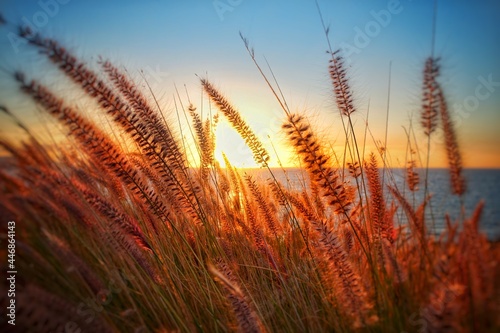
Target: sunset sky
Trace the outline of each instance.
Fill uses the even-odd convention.
[[[7,22],[0,29],[0,103],[21,115],[34,115],[28,111],[33,107],[19,92],[9,73],[21,69],[44,82],[52,82],[59,92],[65,89],[50,79],[55,71],[31,47],[11,38],[17,24],[28,24],[46,36],[55,38],[89,63],[95,63],[100,55],[125,69],[141,83],[141,72],[153,89],[165,111],[176,121],[175,102],[177,85],[182,102],[188,104],[187,91],[192,102],[207,115],[208,109],[206,97],[202,95],[198,77],[208,77],[241,113],[271,152],[273,166],[278,163],[271,144],[275,147],[284,166],[293,164],[283,136],[279,131],[284,115],[247,53],[239,36],[240,32],[249,39],[259,62],[267,69],[266,59],[270,64],[291,110],[307,114],[320,135],[331,140],[333,148],[341,154],[343,134],[328,75],[328,46],[315,2],[311,0],[284,1],[208,0],[170,1],[166,0],[126,1],[42,0],[38,1],[3,0],[0,4],[0,12]],[[404,165],[406,142],[404,127],[408,128],[411,117],[420,147],[424,153],[426,143],[419,124],[421,73],[425,59],[431,52],[433,1],[339,1],[318,0],[334,49],[341,47],[348,62],[357,111],[353,118],[362,139],[368,106],[370,131],[376,141],[384,141],[387,104],[389,65],[392,61],[392,82],[390,91],[388,149],[391,165],[398,167]],[[442,82],[455,120],[466,167],[500,167],[500,1],[443,0],[438,2],[435,49],[435,55],[442,58]],[[223,120],[217,130],[217,155],[224,151],[235,166],[255,167],[251,154],[237,133]],[[446,164],[439,132],[432,142],[432,166],[442,167]],[[9,136],[17,133],[4,117],[0,116],[0,136]],[[43,127],[47,117],[37,116],[30,120],[30,125]],[[370,135],[367,139],[367,151],[375,149]]]

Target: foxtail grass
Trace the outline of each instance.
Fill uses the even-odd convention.
[[[362,109],[357,107],[348,71],[340,52],[330,52],[331,60],[326,66],[333,85],[333,98],[344,126],[332,129],[343,134],[345,152],[334,152],[343,158],[332,158],[331,144],[317,135],[318,131],[308,120],[308,115],[291,112],[270,66],[272,79],[268,79],[247,39],[244,45],[284,112],[282,131],[304,170],[300,185],[291,185],[290,176],[281,178],[270,167],[272,157],[263,141],[250,127],[241,112],[208,79],[200,79],[200,87],[208,99],[201,102],[216,106],[218,114],[203,115],[191,101],[176,109],[190,118],[192,129],[181,131],[126,73],[110,61],[100,60],[96,70],[55,41],[21,27],[17,33],[61,70],[58,74],[76,84],[74,88],[94,103],[92,112],[83,113],[75,104],[70,93],[58,93],[39,78],[28,80],[20,70],[11,77],[28,100],[54,119],[66,138],[55,147],[44,143],[44,134],[35,131],[11,107],[0,107],[5,116],[29,138],[23,141],[2,135],[0,145],[8,157],[0,161],[0,213],[18,223],[18,264],[23,276],[18,293],[19,331],[43,332],[67,329],[101,332],[350,332],[454,331],[475,332],[495,332],[500,328],[495,265],[498,261],[479,225],[483,203],[468,217],[460,206],[461,218],[456,221],[446,214],[446,226],[434,235],[425,212],[433,197],[424,190],[422,202],[415,202],[419,190],[418,145],[409,136],[418,130],[410,126],[403,184],[398,186],[385,154],[391,147],[365,155],[366,144],[359,145],[352,117]],[[458,139],[439,78],[438,58],[431,56],[423,68],[421,129],[427,140],[442,125],[453,193],[463,199],[467,193]],[[220,113],[249,146],[256,164],[268,173],[265,181],[233,166],[227,155],[220,162],[215,158],[217,125]],[[113,132],[106,132],[92,116],[94,111],[109,121]],[[1,239],[8,238],[5,223],[0,228]],[[5,307],[7,300],[2,294],[0,302]]]

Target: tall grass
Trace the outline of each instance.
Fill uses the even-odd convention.
[[[372,152],[365,161],[350,116],[355,110],[354,95],[339,51],[334,52],[328,68],[337,107],[346,121],[344,129],[348,157],[340,163],[331,159],[328,142],[321,141],[305,115],[291,113],[275,81],[268,80],[245,39],[251,57],[285,111],[283,131],[306,171],[309,185],[292,187],[279,181],[268,163],[271,157],[237,109],[208,79],[199,79],[206,96],[248,144],[257,163],[269,172],[269,182],[261,182],[232,166],[226,156],[222,167],[214,158],[216,117],[203,119],[193,104],[183,111],[191,117],[200,164],[190,165],[186,146],[158,108],[128,76],[109,61],[101,61],[97,72],[55,41],[21,28],[18,33],[37,49],[97,105],[96,112],[106,115],[114,129],[110,135],[74,106],[70,96],[58,95],[49,87],[18,72],[12,75],[22,92],[61,124],[71,145],[47,146],[6,106],[1,110],[29,136],[23,143],[3,136],[0,144],[10,157],[2,161],[0,210],[4,221],[15,220],[18,224],[17,245],[19,266],[17,322],[9,331],[32,332],[90,331],[97,332],[334,332],[355,331],[380,332],[443,332],[447,331],[492,332],[500,329],[498,295],[492,246],[478,230],[483,203],[479,203],[472,216],[453,221],[437,236],[427,232],[424,210],[430,198],[416,204],[408,194],[418,191],[419,175],[415,170],[414,143],[408,135],[410,158],[408,163],[406,189],[397,187],[391,177],[380,177],[379,164],[385,160],[380,152]],[[462,197],[465,191],[460,152],[434,58],[428,58],[423,69],[422,128],[410,128],[430,136],[440,124],[444,129],[453,193]],[[132,143],[133,150],[123,150],[119,140]],[[344,175],[343,166],[349,166],[350,178]],[[6,293],[1,294],[2,307],[6,306]],[[407,218],[397,218],[401,211]]]

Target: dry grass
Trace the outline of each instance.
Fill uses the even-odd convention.
[[[0,171],[0,211],[4,221],[15,220],[18,224],[18,319],[14,332],[59,332],[69,328],[98,332],[321,332],[344,331],[390,332],[496,332],[499,328],[498,250],[479,231],[482,202],[472,216],[449,222],[440,236],[429,234],[424,212],[427,201],[415,204],[404,194],[418,191],[419,178],[413,156],[408,163],[406,189],[396,187],[391,177],[381,177],[378,166],[383,159],[377,151],[362,161],[350,116],[354,111],[353,92],[339,53],[333,51],[329,69],[338,109],[347,122],[344,138],[352,160],[338,163],[331,159],[325,142],[320,141],[305,115],[291,114],[277,91],[273,91],[287,114],[282,129],[304,166],[310,185],[303,188],[280,182],[268,165],[270,156],[242,116],[206,78],[200,82],[209,99],[230,122],[252,150],[256,162],[269,171],[269,182],[260,182],[231,166],[226,157],[224,169],[214,158],[216,117],[203,120],[192,104],[186,111],[193,121],[193,138],[199,151],[200,166],[189,165],[184,144],[141,90],[119,69],[107,61],[101,63],[102,72],[95,72],[56,42],[20,28],[20,34],[53,63],[98,105],[98,111],[106,115],[114,126],[114,135],[134,143],[134,153],[127,152],[96,124],[79,113],[68,96],[58,96],[40,82],[27,80],[21,72],[14,75],[22,91],[62,125],[73,148],[60,147],[56,154],[40,142],[9,109],[1,107],[31,138],[23,144],[4,137],[0,143],[9,154]],[[423,87],[422,130],[431,136],[440,120],[445,134],[453,193],[463,196],[465,189],[456,137],[439,80],[435,58],[425,62]],[[341,165],[349,165],[350,177],[345,177]],[[2,292],[1,304],[5,307],[6,294]],[[403,212],[406,218],[401,220],[395,212]]]

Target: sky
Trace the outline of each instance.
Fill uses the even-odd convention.
[[[100,56],[123,68],[143,87],[145,80],[150,84],[164,111],[173,122],[177,121],[176,105],[188,105],[188,99],[206,115],[213,112],[201,90],[198,76],[208,78],[240,112],[271,153],[271,165],[293,166],[295,161],[280,129],[285,115],[250,58],[240,37],[240,31],[249,41],[258,60],[269,76],[268,62],[292,111],[307,115],[320,137],[328,139],[334,152],[342,154],[343,132],[328,73],[328,45],[315,1],[211,0],[88,1],[78,0],[1,0],[0,12],[7,22],[0,27],[0,104],[5,105],[35,128],[46,129],[51,121],[35,110],[34,105],[19,92],[10,74],[16,70],[22,70],[60,93],[68,93],[68,88],[57,71],[28,45],[11,37],[18,24],[28,25],[45,36],[57,39],[80,58],[92,66]],[[426,58],[431,55],[434,1],[401,0],[377,1],[317,0],[329,33],[329,39],[334,49],[340,48],[345,56],[357,111],[352,115],[357,133],[362,141],[367,118],[370,130],[366,142],[366,151],[375,150],[375,142],[384,142],[386,117],[388,111],[388,159],[393,167],[404,166],[407,143],[405,131],[412,124],[422,157],[425,159],[426,139],[419,124],[422,68]],[[441,57],[442,81],[456,127],[466,167],[500,167],[500,63],[500,1],[440,0],[437,4],[434,55]],[[224,152],[233,164],[240,167],[255,167],[250,150],[225,120],[217,126],[217,156]],[[446,167],[442,136],[438,132],[431,141],[431,167]],[[3,115],[0,119],[0,137],[13,137],[19,133]],[[80,110],[93,116],[92,107],[75,91],[71,98]],[[181,120],[179,135],[189,136]],[[102,115],[95,115],[96,119],[106,125]]]

